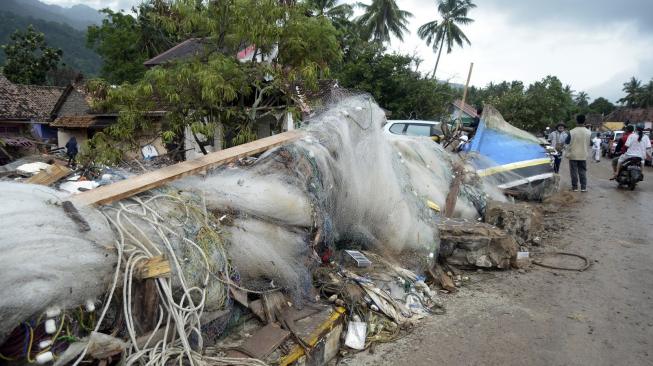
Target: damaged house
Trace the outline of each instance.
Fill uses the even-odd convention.
[[[2,150],[0,150],[0,163],[5,163],[27,152],[36,152],[39,148],[44,148],[51,144],[55,144],[57,140],[57,131],[49,126],[53,119],[52,111],[60,98],[64,89],[59,87],[13,84],[5,76],[0,74],[0,138]]]

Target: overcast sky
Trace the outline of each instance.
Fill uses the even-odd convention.
[[[491,81],[521,80],[527,83],[541,79],[547,75],[555,75],[578,91],[586,91],[592,99],[603,95],[614,102],[622,96],[622,84],[632,76],[647,82],[653,75],[653,0],[474,0],[478,7],[468,15],[476,21],[464,29],[473,46],[455,50],[450,54],[443,53],[438,72],[438,78],[464,84],[470,61],[475,63],[471,83],[482,87]],[[418,27],[428,21],[438,18],[435,0],[397,0],[400,7],[413,13],[409,26],[411,34],[404,37],[404,43],[394,39],[390,48],[405,53],[416,53],[424,60],[419,71],[432,70],[436,57],[416,34]],[[55,3],[66,7],[80,2],[96,8],[128,9],[139,0],[41,0],[48,3]]]

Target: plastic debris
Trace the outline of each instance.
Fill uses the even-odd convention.
[[[32,162],[34,163],[29,163],[21,165],[16,168],[16,172],[19,174],[26,175],[33,175],[39,173],[40,171],[48,169],[51,165],[46,163],[40,162]]]
[[[78,194],[86,190],[90,190],[98,187],[100,185],[94,181],[68,181],[63,183],[58,187],[62,190],[74,194]]]
[[[367,330],[367,323],[361,321],[359,317],[354,315],[354,320],[349,322],[346,336],[345,341],[345,345],[353,349],[361,350],[365,349],[365,345]]]
[[[345,250],[345,262],[354,262],[357,267],[367,267],[371,266],[372,262],[360,252],[355,250]]]

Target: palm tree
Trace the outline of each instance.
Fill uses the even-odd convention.
[[[418,34],[420,38],[426,41],[427,45],[432,45],[434,51],[438,49],[438,55],[432,77],[435,78],[435,76],[445,42],[447,46],[447,53],[451,53],[454,43],[463,48],[463,43],[472,44],[459,26],[471,24],[474,20],[467,16],[468,12],[477,6],[470,0],[438,0],[438,11],[442,18],[442,21],[434,20],[423,25],[418,30]]]
[[[368,36],[374,40],[384,42],[389,42],[391,34],[395,36],[401,41],[403,41],[403,34],[408,31],[406,25],[407,19],[413,16],[410,12],[399,9],[395,0],[373,0],[370,5],[358,3],[358,6],[362,7],[365,12],[357,20]]]
[[[338,4],[339,0],[307,0],[306,3],[315,16],[326,16],[330,18],[349,18],[353,13],[353,7],[348,4]]]
[[[639,95],[637,101],[638,105],[643,108],[648,108],[653,107],[653,78],[648,83],[642,86],[639,90]]]
[[[575,102],[578,107],[584,108],[588,107],[589,103],[589,96],[586,92],[582,91],[580,91],[577,95],[575,99]]]
[[[624,104],[629,107],[636,107],[638,103],[639,96],[641,92],[642,87],[641,86],[641,81],[637,79],[633,76],[629,81],[623,84],[623,90],[626,94],[626,96],[618,100],[618,102]]]

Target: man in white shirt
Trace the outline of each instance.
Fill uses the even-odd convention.
[[[592,148],[593,156],[596,163],[600,162],[601,152],[601,148],[602,140],[599,136],[601,135],[597,134],[592,140]]]
[[[549,134],[548,139],[552,146],[556,150],[556,154],[554,156],[554,172],[558,175],[561,162],[563,152],[568,134],[565,130],[566,126],[562,123],[560,123],[556,126],[556,130]]]

